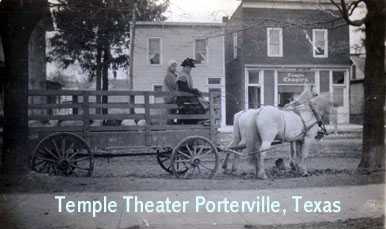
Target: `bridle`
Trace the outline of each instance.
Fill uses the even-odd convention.
[[[326,135],[328,135],[328,134],[325,123],[318,112],[315,109],[311,102],[308,103],[310,104],[308,104],[315,118],[320,129],[317,134],[316,139],[320,139],[322,138]]]
[[[303,137],[305,137],[310,129],[311,129],[316,125],[318,125],[320,129],[315,137],[315,139],[319,140],[321,139],[328,134],[325,123],[318,112],[317,112],[315,108],[310,101],[309,103],[308,101],[308,106],[309,106],[312,113],[316,121],[310,125],[307,126],[307,125],[304,119],[298,110],[297,110],[295,106],[294,109],[292,111],[299,116],[303,124],[304,128],[302,132],[302,133],[299,134],[299,136],[303,135]]]

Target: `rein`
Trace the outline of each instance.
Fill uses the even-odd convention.
[[[319,140],[325,136],[326,135],[328,135],[328,133],[324,122],[319,114],[315,109],[311,102],[308,102],[308,104],[312,112],[312,113],[316,120],[315,122],[308,126],[307,126],[305,121],[300,113],[296,108],[293,110],[292,111],[299,116],[303,124],[304,128],[302,132],[297,136],[299,136],[303,135],[303,139],[306,136],[307,132],[317,124],[321,130],[322,131],[318,131],[317,135],[315,138]]]

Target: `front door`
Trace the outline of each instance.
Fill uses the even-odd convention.
[[[333,122],[342,123],[348,123],[349,121],[349,102],[348,95],[349,97],[348,88],[348,76],[347,71],[343,70],[335,70],[337,71],[332,71],[331,78],[331,87],[332,97],[333,103],[335,110],[330,116],[330,122],[335,123]]]

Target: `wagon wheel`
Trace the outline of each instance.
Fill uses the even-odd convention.
[[[173,172],[171,168],[170,158],[172,153],[172,148],[168,148],[170,147],[163,149],[157,149],[157,160],[162,169],[163,169],[167,172],[171,174],[173,174]]]
[[[218,166],[218,153],[217,149],[212,142],[208,139],[204,137],[200,136],[190,136],[180,141],[174,149],[171,158],[172,170],[174,175],[179,178],[190,178],[195,177],[208,178],[212,178],[216,174]]]
[[[33,152],[32,163],[32,169],[37,172],[42,173],[47,173],[51,175],[78,176],[91,176],[93,171],[94,164],[93,155],[87,143],[79,136],[71,133],[54,133],[42,139],[35,148]]]

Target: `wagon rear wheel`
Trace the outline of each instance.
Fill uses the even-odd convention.
[[[163,170],[164,170],[170,174],[173,174],[171,163],[171,157],[173,149],[168,147],[169,148],[157,149],[157,161]]]
[[[212,142],[208,139],[204,137],[200,136],[190,136],[180,141],[174,149],[171,158],[172,170],[174,175],[179,178],[212,178],[216,174],[218,166],[218,153],[217,149]]]
[[[71,133],[54,133],[42,139],[35,148],[33,152],[32,162],[31,165],[33,170],[40,173],[46,173],[51,175],[74,176],[91,176],[93,171],[94,164],[93,155],[87,143],[79,136]]]

